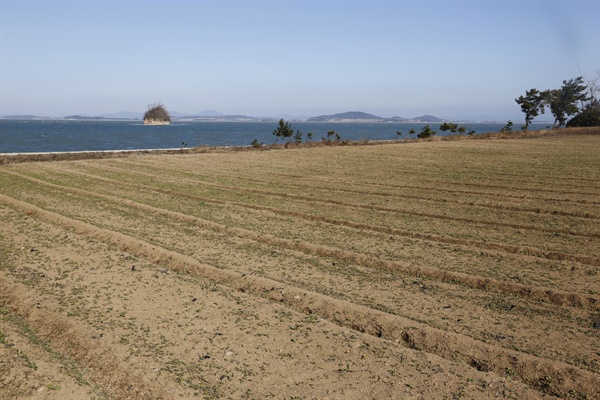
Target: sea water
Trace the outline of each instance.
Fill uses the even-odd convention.
[[[164,149],[203,146],[249,146],[255,140],[259,143],[270,144],[275,142],[276,138],[272,133],[278,126],[278,122],[182,122],[176,121],[166,126],[148,126],[139,121],[87,121],[65,120],[20,120],[0,119],[0,153],[54,152],[153,149]],[[318,141],[328,137],[327,132],[334,131],[344,140],[391,140],[407,138],[411,128],[418,134],[427,123],[312,123],[291,121],[291,127],[295,132],[299,130],[303,133],[302,140],[307,141],[307,133],[312,133],[312,141]],[[497,123],[464,123],[467,131],[474,130],[476,134],[499,131],[505,124]],[[432,129],[437,131],[439,136],[450,134],[439,130],[439,123],[429,123]],[[548,124],[535,124],[529,129],[544,129]],[[402,132],[401,136],[397,136],[397,131]],[[286,141],[294,139],[287,137]]]

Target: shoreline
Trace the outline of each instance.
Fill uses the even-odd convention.
[[[238,151],[259,151],[293,149],[304,149],[316,147],[355,146],[366,146],[396,144],[405,144],[446,141],[484,140],[535,139],[545,137],[564,137],[585,135],[600,136],[600,127],[584,127],[580,128],[566,128],[528,131],[494,132],[471,135],[460,134],[440,136],[434,136],[427,138],[410,138],[391,140],[366,140],[316,141],[297,143],[292,142],[282,143],[263,144],[256,146],[251,145],[239,146],[210,146],[206,145],[194,147],[164,148],[150,149],[97,150],[41,152],[0,153],[0,166],[13,163],[30,162],[71,160],[94,159],[116,157],[126,157],[131,155],[154,154],[195,154],[225,151],[231,152]]]
[[[67,154],[74,154],[97,153],[125,153],[156,151],[174,151],[187,150],[192,148],[182,147],[184,148],[170,148],[148,149],[139,149],[107,150],[93,150],[71,151],[60,151],[38,152],[30,152],[8,153],[0,153],[0,157],[5,156],[25,156],[44,155]]]

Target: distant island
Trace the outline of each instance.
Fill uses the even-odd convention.
[[[359,111],[350,111],[336,114],[299,118],[291,117],[282,119],[298,122],[340,123],[441,123],[453,120],[439,118],[432,115],[424,115],[411,118],[406,118],[395,116],[390,118],[382,117]],[[222,114],[214,110],[206,110],[191,115],[177,112],[169,112],[169,121],[194,122],[275,122],[281,117],[254,117],[240,114],[228,115]],[[141,113],[123,111],[118,113],[103,114],[98,116],[80,115],[71,115],[59,118],[46,117],[31,115],[8,115],[0,116],[1,119],[29,120],[56,119],[89,121],[148,120],[148,116]]]
[[[95,116],[75,115],[70,115],[72,116],[67,116],[63,117],[63,119],[68,120],[90,120],[94,121],[99,120],[104,120],[108,119],[100,116]]]
[[[446,120],[429,115],[425,115],[413,118],[407,118],[397,117],[385,118],[358,111],[353,111],[351,112],[347,112],[330,115],[323,115],[307,119],[307,122],[430,122],[434,123],[443,122]]]
[[[158,103],[156,104],[152,104],[148,106],[148,109],[144,115],[143,120],[145,125],[169,125],[171,122],[171,117],[163,104]]]
[[[385,118],[380,117],[370,114],[358,111],[350,111],[352,112],[347,112],[330,115],[323,115],[309,118],[306,122],[355,122],[359,121],[364,122],[382,122]]]

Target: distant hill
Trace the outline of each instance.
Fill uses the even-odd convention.
[[[67,116],[63,117],[63,119],[74,120],[102,120],[106,119],[106,118],[98,116],[77,115],[76,115],[70,115],[72,116]]]
[[[330,115],[323,115],[315,117],[309,118],[306,122],[330,122],[346,120],[359,121],[381,121],[385,119],[371,114],[357,111],[353,111],[351,112],[347,112]]]
[[[346,112],[329,115],[322,115],[308,118],[306,117],[296,117],[285,115],[275,117],[267,116],[259,116],[253,117],[245,115],[226,115],[214,110],[210,109],[191,114],[187,114],[174,111],[169,113],[174,120],[187,121],[241,122],[270,122],[279,120],[281,118],[288,120],[293,120],[311,122],[378,122],[385,123],[389,122],[402,123],[442,123],[447,120],[430,115],[424,115],[412,118],[405,118],[397,116],[386,118],[363,112],[357,111]],[[113,113],[105,113],[97,116],[81,115],[71,115],[63,117],[47,117],[32,115],[4,115],[0,117],[4,119],[60,119],[83,120],[141,120],[144,113],[127,111]]]
[[[189,114],[185,113],[183,113],[175,111],[168,111],[168,114],[172,117],[182,117],[189,116]]]
[[[385,118],[362,112],[354,111],[352,112],[348,112],[329,115],[325,115],[309,118],[306,122],[339,122],[343,121],[364,122],[430,122],[435,123],[440,122],[444,122],[445,120],[439,118],[431,115],[427,115],[411,118],[404,118],[396,116],[389,118]]]
[[[212,110],[207,110],[201,111],[195,114],[195,116],[206,117],[218,116],[222,116],[225,115],[215,110],[210,109]]]
[[[122,112],[112,113],[105,113],[100,116],[106,118],[111,119],[142,119],[143,117],[143,113],[139,112],[123,111]]]
[[[184,121],[196,121],[219,122],[270,122],[276,120],[273,118],[257,118],[244,115],[224,115],[220,114],[222,115],[203,116],[194,115],[190,116],[184,116],[175,118],[175,120]]]
[[[446,121],[443,119],[441,119],[431,115],[424,115],[417,117],[408,119],[406,122],[429,122],[436,123],[441,122],[439,123]]]
[[[38,119],[49,118],[47,117],[43,117],[32,115],[4,115],[0,118],[5,119],[25,120],[34,119]]]

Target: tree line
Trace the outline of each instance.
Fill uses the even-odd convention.
[[[534,118],[544,113],[548,107],[554,118],[553,127],[558,128],[565,126],[572,127],[600,126],[600,71],[594,80],[586,82],[582,76],[563,81],[562,87],[558,89],[550,89],[542,91],[535,88],[526,91],[525,95],[522,95],[515,99],[516,103],[520,105],[522,111],[525,115],[525,125],[521,128],[526,132]],[[289,123],[280,118],[278,126],[273,132],[276,144],[280,138],[285,139],[293,137],[295,143],[301,143],[303,134],[300,130],[294,131]],[[440,130],[455,133],[472,135],[476,132],[472,130],[467,132],[465,127],[452,123],[445,122],[440,126]],[[428,138],[438,133],[427,124],[417,136],[419,138]],[[341,138],[339,134],[334,131],[328,131],[327,139],[321,138],[325,144],[329,144],[333,141],[339,142]],[[503,133],[512,130],[513,122],[509,119],[507,123],[502,129]],[[259,148],[263,144],[254,139],[252,145]],[[313,134],[309,132],[306,136],[306,142],[312,140]],[[411,129],[408,135],[416,134],[415,130]],[[401,137],[402,132],[396,131],[397,137]]]
[[[600,126],[600,88],[599,84],[600,72],[595,80],[586,82],[582,76],[563,81],[562,87],[558,89],[550,89],[541,91],[535,88],[526,91],[525,95],[520,96],[514,100],[520,107],[525,116],[525,125],[522,129],[526,131],[534,118],[544,113],[548,107],[554,118],[553,127],[558,128],[565,126],[571,127],[580,126]],[[508,123],[512,126],[510,119]]]
[[[272,133],[275,137],[275,143],[277,143],[280,138],[284,140],[292,137],[295,143],[302,143],[303,133],[297,129],[295,132],[290,123],[280,118],[277,128]],[[448,131],[455,133],[472,135],[476,132],[473,130],[467,131],[465,127],[454,123],[445,122],[438,128],[442,131]],[[341,143],[342,141],[340,134],[332,130],[327,132],[327,138],[324,137],[321,139],[324,144]],[[428,138],[437,134],[437,131],[433,130],[428,123],[422,128],[421,132],[417,134],[417,138]],[[254,147],[262,147],[263,143],[261,143],[256,139],[250,144]],[[309,131],[306,135],[306,142],[310,142],[313,137],[313,133]],[[413,128],[408,133],[409,139],[411,135],[418,133]],[[401,138],[402,132],[400,131],[396,131],[396,136]]]

